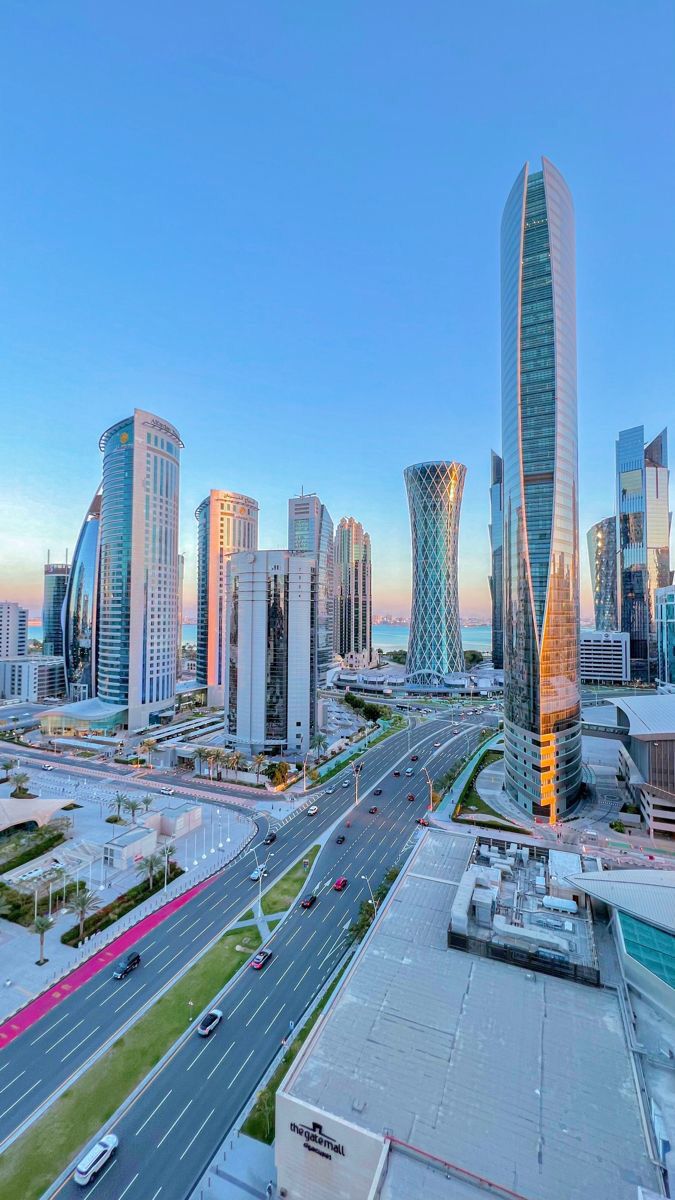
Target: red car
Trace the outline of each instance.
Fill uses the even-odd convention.
[[[416,822],[418,825],[428,827],[430,823],[426,817],[417,818]]]
[[[257,953],[251,962],[251,967],[256,970],[261,970],[272,957],[274,953],[268,949],[263,949]]]
[[[340,877],[334,882],[333,889],[339,892],[343,891],[348,885],[348,881],[346,877]]]
[[[317,898],[315,894],[312,893],[305,896],[301,901],[301,908],[308,909],[312,907],[316,901]]]
[[[413,793],[408,793],[407,798],[408,801],[414,801],[415,799],[415,794]]]
[[[373,815],[377,813],[378,811],[378,807],[376,806],[370,806],[368,810],[369,814]]]

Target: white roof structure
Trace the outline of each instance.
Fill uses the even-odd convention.
[[[32,798],[21,798],[17,799],[9,798],[0,798],[0,832],[28,822],[35,821],[38,827],[46,825],[56,811],[60,810],[66,802],[64,797],[50,799]]]
[[[65,716],[85,720],[96,720],[123,714],[127,711],[126,706],[119,706],[102,701],[96,697],[61,705],[42,714],[44,716]]]
[[[630,734],[638,738],[660,737],[665,738],[670,737],[675,739],[675,694],[648,694],[650,695],[625,697],[620,695],[612,696],[611,700],[618,710],[620,725],[622,713],[627,720]]]
[[[658,927],[670,933],[675,933],[675,871],[639,868],[622,870],[618,869],[572,875],[568,877],[571,884],[593,897],[638,919]]]

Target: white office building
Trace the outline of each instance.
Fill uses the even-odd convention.
[[[64,660],[62,656],[40,655],[26,655],[0,659],[0,699],[24,702],[40,702],[63,697],[65,693],[65,683]]]
[[[594,630],[580,630],[580,676],[582,681],[588,683],[596,683],[626,684],[630,679],[630,634],[617,631],[605,632]]]
[[[316,697],[316,559],[304,554],[293,554],[286,550],[270,550],[234,554],[227,565],[227,630],[228,668],[225,681],[225,710],[227,731],[237,747],[245,752],[285,752],[300,758],[308,752],[315,725]]]
[[[4,659],[27,655],[28,610],[13,602],[0,602],[0,660]]]

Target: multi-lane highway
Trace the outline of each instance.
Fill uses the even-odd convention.
[[[428,790],[420,768],[425,765],[438,777],[466,747],[465,735],[449,740],[448,722],[441,719],[427,722],[412,732],[413,751],[420,755],[413,784],[403,775],[395,780],[391,773],[397,761],[407,767],[409,734],[400,732],[372,750],[364,761],[360,785],[361,801],[344,844],[338,847],[332,837],[317,861],[312,881],[327,883],[340,872],[352,878],[347,892],[322,895],[318,906],[301,916],[309,918],[307,947],[297,935],[288,955],[283,948],[299,921],[294,913],[273,935],[274,959],[262,973],[246,975],[247,988],[260,987],[259,1012],[253,1014],[254,1028],[224,1022],[213,1045],[232,1027],[234,1042],[229,1058],[242,1068],[233,1084],[234,1116],[278,1047],[282,1022],[299,1017],[338,958],[342,927],[356,910],[368,887],[358,876],[369,874],[373,888],[416,828],[414,820],[423,810]],[[138,943],[144,965],[121,983],[115,983],[107,970],[79,989],[0,1053],[0,1144],[5,1144],[18,1130],[132,1019],[168,982],[253,903],[258,888],[249,878],[254,861],[250,850],[214,879],[210,886]],[[279,832],[267,885],[284,872],[316,838],[330,828],[354,801],[350,770],[350,788],[342,789],[338,776],[333,794],[321,796],[316,818],[300,813]],[[184,1157],[186,1175],[202,1167],[214,1147],[211,1135],[206,1146]],[[367,814],[368,791],[379,785],[384,789],[376,816]],[[280,1009],[287,989],[290,993],[279,1015],[266,1009],[267,997],[283,984],[276,1007]],[[224,1133],[222,1108],[216,1125],[209,1119],[214,1135]],[[238,1010],[248,1021],[250,1004],[246,993]],[[254,846],[267,833],[267,824],[262,822]],[[417,798],[413,805],[404,798],[413,789]],[[308,958],[298,973],[298,955]],[[292,996],[294,1013],[286,1015]],[[183,1095],[184,1084],[171,1092]],[[435,750],[434,740],[444,744]]]

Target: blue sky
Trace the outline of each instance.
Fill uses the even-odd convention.
[[[489,450],[500,442],[498,237],[502,207],[519,167],[546,154],[563,171],[575,199],[577,230],[581,530],[613,509],[613,440],[619,427],[644,422],[650,437],[671,419],[674,393],[675,191],[675,19],[669,2],[489,0],[481,5],[385,0],[256,3],[215,0],[129,0],[35,4],[5,0],[0,15],[0,262],[0,400],[5,434],[0,479],[0,597],[23,600],[39,611],[43,555],[71,549],[99,477],[99,432],[139,404],[176,423],[187,446],[183,455],[181,544],[194,575],[194,508],[211,487],[233,487],[260,499],[262,545],[285,543],[287,497],[301,488],[320,491],[335,520],[349,512],[363,521],[373,537],[375,610],[405,613],[409,607],[409,534],[402,471],[409,462],[456,457],[469,467],[462,516],[460,578],[463,614],[487,612]]]

